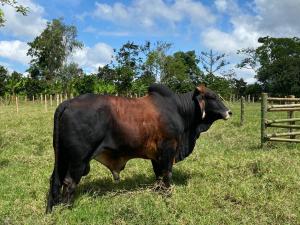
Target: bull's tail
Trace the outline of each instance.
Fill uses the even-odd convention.
[[[55,159],[54,169],[52,175],[50,179],[50,187],[47,199],[47,202],[46,213],[51,213],[53,206],[59,203],[60,199],[60,194],[62,185],[68,169],[68,162],[64,152],[59,145],[59,123],[61,116],[63,113],[65,109],[68,104],[68,101],[66,101],[61,104],[58,107],[55,112],[54,119],[53,141],[53,144]]]

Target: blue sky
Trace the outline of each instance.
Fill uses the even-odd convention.
[[[0,65],[6,66],[10,71],[15,70],[23,72],[27,69],[30,59],[26,54],[28,47],[26,43],[33,40],[45,27],[46,22],[63,16],[65,23],[75,25],[78,29],[78,39],[83,42],[85,47],[81,50],[74,53],[72,60],[78,63],[87,72],[95,71],[99,67],[109,62],[113,53],[113,48],[118,48],[128,40],[141,44],[148,40],[152,42],[163,41],[174,44],[169,52],[194,50],[198,53],[211,49],[216,52],[227,54],[227,60],[232,63],[225,69],[234,69],[238,78],[242,77],[249,82],[254,82],[254,71],[236,69],[234,65],[242,59],[236,54],[236,50],[247,47],[257,47],[257,38],[261,36],[291,37],[300,35],[300,0],[238,0],[137,0],[115,1],[100,0],[96,1],[72,0],[54,0],[50,1],[24,0],[17,1],[30,8],[30,13],[25,17],[16,14],[12,8],[7,6],[1,6],[5,14],[7,21],[4,27],[0,28]]]

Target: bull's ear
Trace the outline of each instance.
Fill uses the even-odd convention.
[[[200,98],[199,101],[198,101],[201,112],[201,116],[203,120],[204,119],[206,115],[205,108],[205,102],[203,98]]]
[[[202,85],[196,87],[196,89],[199,93],[197,99],[201,112],[201,116],[203,120],[204,119],[206,115],[205,108],[205,101],[204,99],[206,88],[204,84],[200,84]]]
[[[201,84],[195,88],[199,91],[200,94],[204,94],[206,92],[206,88],[205,84]]]

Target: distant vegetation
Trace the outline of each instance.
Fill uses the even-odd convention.
[[[258,83],[248,84],[242,79],[237,79],[234,71],[225,69],[229,63],[225,54],[216,53],[212,50],[197,55],[195,50],[185,52],[181,51],[169,54],[172,44],[164,42],[151,43],[147,41],[143,44],[139,44],[129,41],[114,51],[114,56],[109,64],[98,68],[97,72],[88,75],[78,65],[70,60],[70,55],[76,50],[84,46],[77,38],[77,27],[64,24],[63,19],[55,19],[48,23],[44,31],[32,41],[28,43],[29,48],[27,55],[32,57],[28,70],[28,78],[17,72],[9,73],[6,68],[0,65],[0,96],[17,94],[31,96],[41,94],[49,94],[60,93],[76,95],[89,92],[126,95],[131,94],[143,95],[149,85],[155,82],[159,82],[166,85],[176,92],[185,92],[191,90],[199,83],[204,83],[227,99],[231,95],[241,96],[250,95],[257,98],[262,91],[268,92],[275,96],[281,96],[293,94],[300,96],[300,38],[280,38],[264,37],[257,40],[261,44],[257,49],[251,48],[242,49],[236,52],[244,57],[237,67],[255,70]]]

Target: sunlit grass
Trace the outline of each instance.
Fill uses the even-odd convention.
[[[52,215],[45,215],[45,199],[49,184],[49,177],[53,168],[52,132],[54,106],[46,111],[41,104],[21,104],[17,115],[14,105],[0,107],[0,224],[156,224],[300,224],[300,144],[270,143],[260,150],[260,109],[259,104],[246,104],[245,123],[243,127],[239,127],[239,104],[230,105],[234,115],[229,121],[217,121],[207,133],[202,134],[192,155],[174,167],[173,183],[171,196],[158,193],[152,190],[154,179],[150,161],[142,160],[133,160],[128,163],[125,169],[121,174],[121,183],[115,184],[110,173],[103,165],[92,161],[90,174],[83,178],[77,190],[75,203],[71,209],[63,206],[56,207]]]

